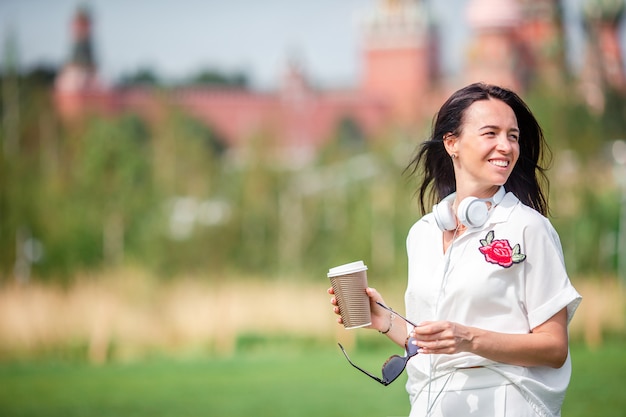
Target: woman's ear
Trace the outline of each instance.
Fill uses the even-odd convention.
[[[454,134],[450,133],[448,133],[444,135],[443,139],[443,143],[446,150],[449,155],[454,159],[457,155],[457,138]]]

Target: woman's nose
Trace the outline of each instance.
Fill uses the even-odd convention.
[[[497,140],[497,149],[504,153],[508,153],[512,150],[512,145],[511,141],[506,133],[502,132],[504,133],[498,135]]]

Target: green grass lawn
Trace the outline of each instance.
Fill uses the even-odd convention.
[[[572,378],[562,411],[563,417],[582,417],[586,416],[619,417],[626,417],[626,343],[613,342],[607,344],[601,348],[590,350],[581,346],[574,345],[571,349],[573,364],[573,373]]]
[[[149,360],[138,363],[95,366],[75,361],[43,361],[0,364],[0,417],[30,416],[125,416],[200,416],[223,417],[248,416],[361,416],[407,416],[409,408],[404,386],[405,375],[389,387],[383,387],[360,374],[346,363],[339,350],[331,347],[316,350],[288,349],[283,353],[275,349],[246,351],[227,359]],[[626,356],[623,344],[611,343],[593,352],[579,346],[573,346],[574,374],[563,410],[563,417],[626,416],[626,398],[624,394],[626,371]],[[360,363],[376,372],[389,354],[394,353],[393,345],[385,349],[351,352]]]

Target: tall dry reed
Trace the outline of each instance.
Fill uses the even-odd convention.
[[[295,283],[286,281],[240,280],[230,277],[217,282],[188,277],[165,283],[158,283],[143,272],[124,270],[95,276],[82,276],[69,288],[33,283],[25,285],[6,285],[0,288],[0,357],[8,358],[39,355],[51,351],[61,351],[82,347],[85,356],[94,363],[137,358],[155,352],[169,354],[199,353],[227,355],[234,351],[238,337],[245,334],[272,337],[280,335],[327,340],[338,339],[349,344],[354,342],[355,331],[347,331],[337,324],[329,304],[329,296],[325,291],[329,284],[322,278],[319,283]],[[614,279],[603,282],[585,280],[575,284],[585,299],[570,326],[572,338],[583,339],[591,346],[600,345],[605,332],[623,332],[625,328],[626,296]],[[389,304],[402,308],[402,289],[386,290]]]

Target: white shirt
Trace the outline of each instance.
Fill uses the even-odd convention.
[[[568,278],[558,235],[549,220],[533,209],[521,203],[515,195],[507,193],[501,202],[491,210],[488,220],[482,227],[469,229],[455,239],[444,255],[442,234],[431,212],[411,226],[407,240],[408,264],[408,284],[405,296],[407,318],[416,323],[428,320],[446,320],[497,332],[526,334],[567,306],[568,324],[582,299]],[[485,366],[499,373],[516,385],[540,416],[558,416],[571,375],[570,356],[561,368],[512,366],[492,361],[471,353],[464,352],[452,355],[417,355],[407,363],[408,380],[407,389],[412,400],[428,385],[429,379],[462,367]],[[493,251],[494,247],[504,247],[504,252],[500,258]]]

